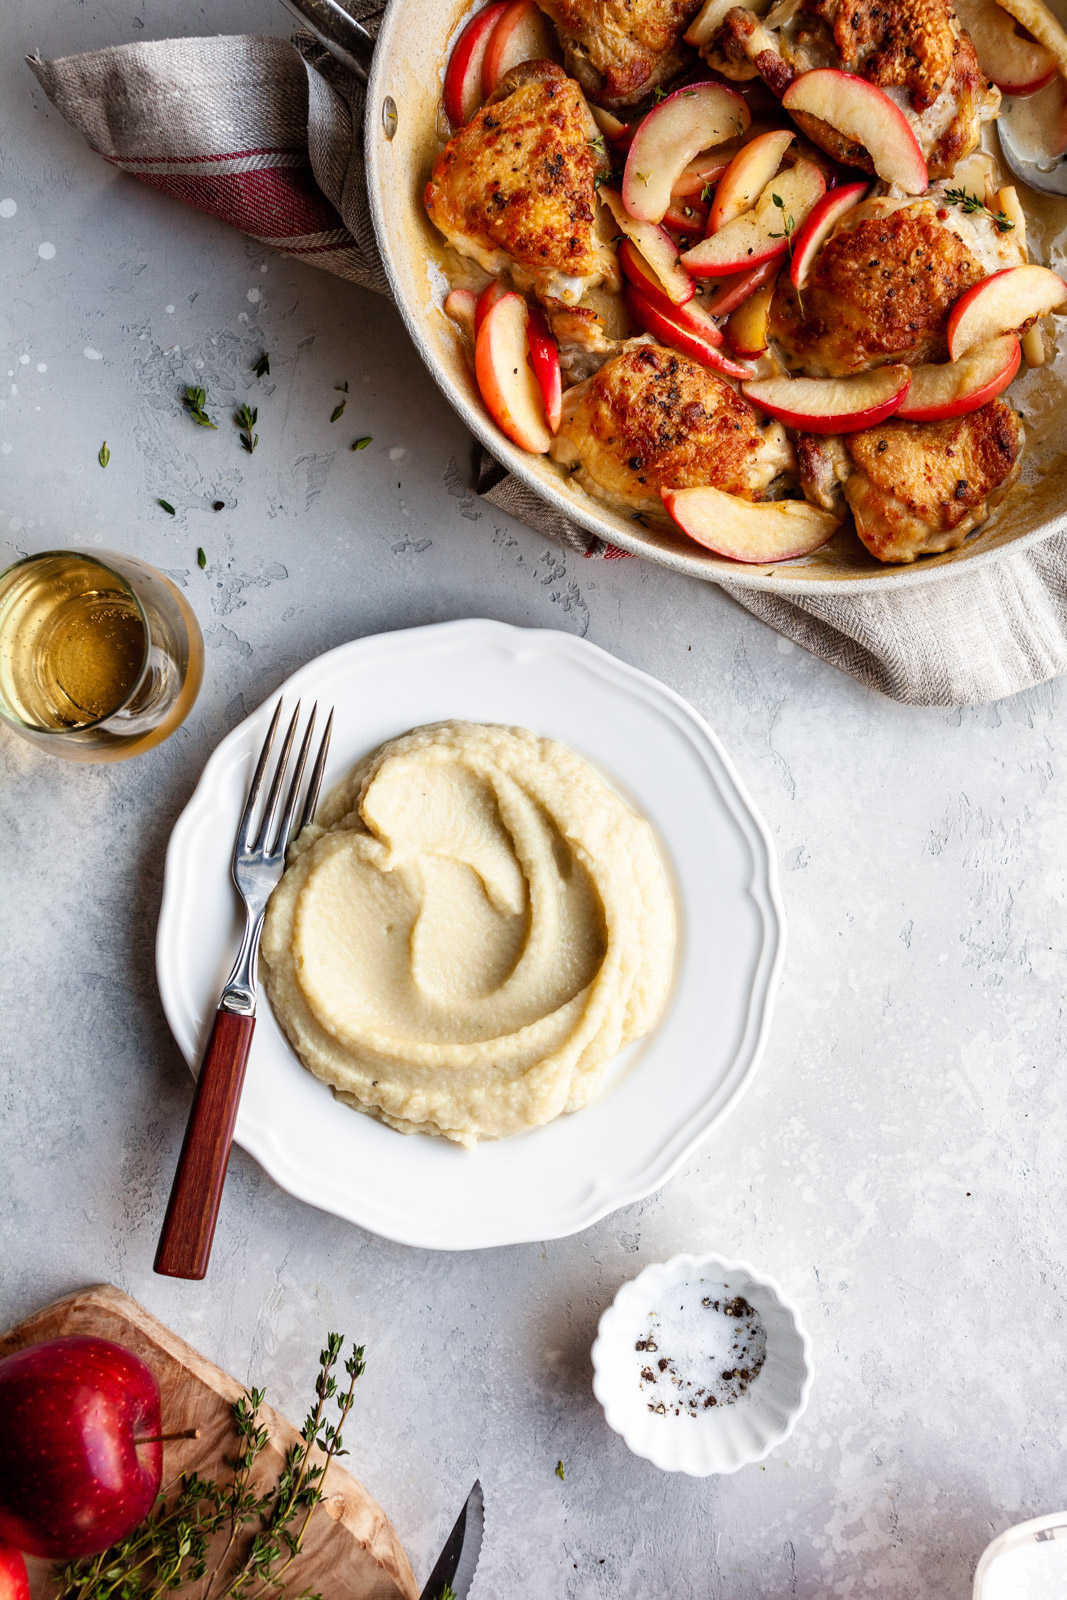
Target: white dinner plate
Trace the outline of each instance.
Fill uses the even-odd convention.
[[[564,743],[591,762],[655,826],[678,896],[679,938],[672,994],[656,1030],[618,1057],[596,1102],[538,1129],[467,1151],[441,1138],[402,1135],[342,1104],[298,1062],[262,994],[235,1137],[281,1186],[300,1198],[393,1240],[426,1248],[467,1249],[562,1237],[663,1185],[735,1103],[755,1071],[767,1033],[783,954],[785,927],[771,837],[713,733],[687,702],[659,682],[570,634],[466,620],[370,637],[340,646],[302,667],[280,689],[286,700],[336,707],[324,793],[366,752],[415,726],[452,719],[520,726]],[[277,698],[276,694],[235,729],[214,752],[170,839],[157,941],[157,975],[165,1013],[179,1046],[194,1071],[239,938],[241,922],[229,872],[231,846],[255,760]]]

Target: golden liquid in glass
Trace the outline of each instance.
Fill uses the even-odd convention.
[[[0,690],[9,712],[31,727],[55,731],[85,727],[113,715],[129,698],[144,671],[147,641],[142,611],[127,589],[107,569],[80,555],[60,554],[28,566],[0,601]]]

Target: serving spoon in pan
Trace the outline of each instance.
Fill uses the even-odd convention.
[[[335,0],[281,0],[302,26],[314,36],[334,58],[351,71],[365,84],[368,79],[375,41],[368,29]]]
[[[1067,196],[1067,148],[1043,156],[1034,142],[1034,135],[1041,128],[1032,103],[1040,96],[1005,96],[1003,100],[997,127],[1001,150],[1006,164],[1015,178],[1036,191],[1062,197]]]

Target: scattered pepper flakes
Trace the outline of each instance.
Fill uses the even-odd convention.
[[[204,569],[206,566],[206,553],[202,547],[198,547],[197,552],[197,563],[199,568]]]
[[[217,512],[225,509],[225,502],[222,500],[216,500],[213,504],[213,510]]]
[[[98,456],[98,460],[101,468],[106,468],[110,459],[110,452],[106,439],[102,444]]]
[[[157,503],[164,511],[170,515],[175,515],[175,509],[171,503],[164,499],[158,497]]]
[[[555,1470],[555,1474],[561,1481],[565,1481],[564,1467],[562,1460],[558,1460]]]

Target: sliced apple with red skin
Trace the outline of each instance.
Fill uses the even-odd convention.
[[[659,223],[668,208],[673,186],[690,161],[699,153],[747,130],[751,118],[742,95],[720,83],[705,82],[686,86],[667,96],[651,110],[639,125],[628,150],[622,185],[622,200],[630,216],[646,223]]]
[[[474,326],[476,335],[486,315],[493,305],[509,291],[505,284],[497,280],[491,280],[482,290],[478,296],[475,307],[474,318]]]
[[[875,426],[897,411],[909,390],[912,369],[902,364],[896,364],[849,376],[834,378],[777,378],[759,379],[743,384],[743,392],[753,404],[793,427],[816,433],[847,433]]]
[[[505,73],[526,61],[554,58],[557,52],[555,37],[547,19],[534,0],[511,0],[495,24],[484,55],[482,66],[482,92],[485,99],[494,93]]]
[[[1003,334],[1021,332],[1033,321],[1063,307],[1067,302],[1067,283],[1051,270],[1037,265],[1024,265],[1002,270],[983,280],[962,295],[954,305],[948,321],[947,338],[950,358],[954,361],[971,350]]]
[[[625,304],[632,321],[644,331],[650,333],[662,343],[671,347],[714,370],[735,378],[746,378],[752,376],[752,369],[734,362],[720,350],[721,335],[716,328],[714,341],[695,331],[691,323],[682,322],[681,316],[670,316],[647,301],[628,283],[623,290]]]
[[[658,280],[631,241],[627,239],[619,246],[618,257],[620,266],[627,282],[645,302],[671,320],[712,344],[721,343],[721,331],[703,305],[694,297],[680,306],[671,302],[660,285]]]
[[[537,454],[547,453],[553,437],[547,422],[540,385],[530,363],[528,337],[529,314],[526,302],[516,293],[508,292],[496,301],[486,313],[478,332],[475,351],[475,370],[479,389],[491,417],[504,434],[524,450]]]
[[[1021,357],[1019,340],[1007,335],[969,352],[958,360],[942,364],[921,365],[913,370],[911,387],[895,415],[900,418],[913,421],[939,421],[973,412],[993,399],[1012,382],[1019,368]]]
[[[781,268],[780,257],[775,257],[750,270],[727,277],[713,287],[710,294],[702,297],[701,303],[706,314],[717,317],[727,316],[746,301],[751,295],[768,283],[773,284]]]
[[[465,289],[452,289],[445,300],[443,308],[445,313],[464,333],[473,343],[476,333],[475,317],[477,301],[477,297],[472,291]]]
[[[1014,17],[992,0],[961,0],[957,7],[957,13],[974,46],[982,72],[1006,94],[1025,94],[1035,92],[1049,82],[1057,70],[1056,61],[1047,48],[1031,38],[1027,38],[1018,31]]]
[[[832,189],[821,198],[812,209],[806,221],[794,237],[789,273],[791,281],[801,291],[806,285],[816,258],[823,244],[843,217],[863,199],[869,187],[866,183],[853,183]]]
[[[778,171],[784,156],[795,136],[793,130],[774,129],[759,135],[744,146],[732,160],[718,183],[708,216],[707,233],[712,234],[719,232],[721,228],[753,207],[761,193]]]
[[[462,31],[451,53],[444,77],[443,98],[445,112],[453,128],[465,126],[472,119],[483,100],[482,73],[484,59],[495,25],[508,6],[508,0],[495,0],[474,15]]]
[[[801,112],[819,118],[845,137],[866,148],[879,179],[896,184],[907,194],[920,195],[928,188],[927,164],[915,135],[904,113],[880,88],[861,77],[832,68],[817,68],[797,76],[782,97],[782,107],[790,113]]]
[[[676,199],[690,199],[701,196],[709,186],[715,184],[725,171],[736,153],[736,141],[730,141],[726,145],[702,153],[687,164],[673,185],[672,197]]]
[[[774,291],[774,283],[768,283],[754,291],[730,316],[724,328],[725,340],[735,354],[742,358],[755,359],[765,351],[768,345],[770,309]]]
[[[827,543],[841,524],[832,514],[803,501],[751,502],[707,485],[684,489],[661,489],[664,506],[677,525],[690,539],[719,555],[748,564],[771,564],[808,555]]]
[[[679,264],[679,251],[670,236],[660,225],[641,222],[630,217],[616,191],[601,187],[599,196],[610,212],[619,230],[635,245],[658,280],[663,291],[673,305],[680,305],[692,298],[695,292],[695,284]]]
[[[610,145],[624,149],[628,146],[633,136],[634,128],[604,108],[590,104],[590,110],[601,134]]]
[[[670,230],[696,239],[704,235],[708,214],[708,207],[697,199],[682,199],[672,195],[670,203],[661,224]]]
[[[528,307],[529,315],[527,338],[531,367],[540,389],[547,422],[552,434],[558,432],[561,420],[562,398],[561,370],[558,347],[550,332],[545,314],[539,305]]]
[[[798,230],[826,189],[825,177],[815,162],[800,160],[791,168],[774,176],[760,194],[754,206],[682,255],[682,268],[692,275],[720,277],[741,272],[784,254],[788,246],[788,221],[792,217],[792,233]]]

